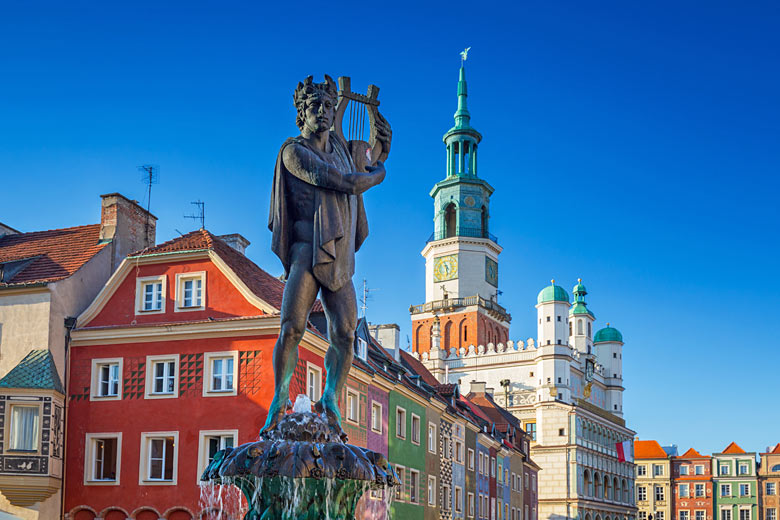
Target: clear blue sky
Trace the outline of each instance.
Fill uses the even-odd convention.
[[[307,74],[351,75],[356,91],[373,82],[381,87],[382,110],[395,129],[386,182],[366,196],[372,235],[359,255],[356,284],[365,277],[375,287],[368,314],[371,321],[400,323],[405,338],[410,328],[408,306],[424,301],[422,247],[432,228],[433,206],[427,192],[444,174],[443,133],[452,125],[460,49],[472,45],[468,73],[472,123],[485,135],[480,151],[480,174],[494,186],[491,226],[504,248],[500,263],[502,302],[513,314],[511,337],[522,340],[535,334],[535,295],[553,277],[569,289],[582,276],[600,327],[608,320],[625,334],[625,417],[641,438],[712,452],[735,440],[751,451],[780,441],[778,311],[780,124],[780,9],[776,2],[535,2],[510,3],[337,3],[132,2],[122,6],[75,2],[7,3],[0,18],[0,221],[26,231],[95,223],[99,217],[99,194],[116,191],[143,201],[145,196],[136,167],[144,163],[160,164],[161,180],[151,196],[161,242],[198,226],[182,216],[192,211],[190,200],[206,201],[206,227],[217,234],[240,232],[252,240],[248,256],[275,275],[282,269],[268,248],[267,215],[273,164],[283,138],[296,134],[291,90]]]

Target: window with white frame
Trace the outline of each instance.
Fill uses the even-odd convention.
[[[400,485],[395,487],[395,501],[405,501],[406,481],[405,468],[402,466],[396,465],[395,469]]]
[[[655,516],[655,520],[665,520],[665,512],[663,511],[657,511]]]
[[[694,518],[695,516],[695,520],[706,520],[706,514],[704,510],[696,510],[695,513]]]
[[[434,423],[428,422],[428,451],[431,453],[436,453],[437,449],[437,445],[436,426]]]
[[[204,310],[205,306],[205,290],[206,286],[205,282],[206,276],[206,272],[194,272],[192,273],[181,273],[176,275],[176,285],[177,289],[176,300],[176,311]]]
[[[664,475],[664,466],[660,464],[653,464],[653,475],[656,476],[660,476]]]
[[[765,511],[765,520],[777,520],[777,512],[776,508],[766,508]]]
[[[429,506],[436,506],[436,477],[429,474],[428,479],[427,495],[428,495],[427,501]]]
[[[740,508],[739,511],[739,520],[751,520],[751,509],[747,508]]]
[[[206,396],[237,395],[236,373],[235,370],[238,364],[238,351],[228,351],[226,352],[213,352],[204,354],[204,363],[206,370],[203,393]]]
[[[320,400],[322,393],[321,387],[322,383],[322,369],[319,367],[311,363],[307,363],[307,394],[312,403],[315,403]]]
[[[400,407],[396,407],[395,421],[396,429],[396,436],[402,439],[406,439],[406,410]]]
[[[463,509],[463,491],[461,487],[457,486],[454,487],[455,493],[455,513],[462,513]]]
[[[645,476],[647,473],[647,466],[643,464],[641,464],[636,466],[636,472],[637,476]]]
[[[658,501],[664,501],[665,499],[665,490],[663,486],[656,485],[655,487],[654,485],[654,490],[655,500]]]
[[[354,423],[359,423],[359,395],[354,391],[350,389],[347,389],[346,394],[347,420]]]
[[[122,375],[122,370],[123,362],[122,358],[113,358],[109,359],[92,359],[92,366],[91,389],[90,400],[117,400],[121,399],[122,388],[120,379]]]
[[[699,498],[705,496],[705,484],[699,483],[698,483],[694,485],[694,491],[695,497]]]
[[[750,496],[750,485],[748,484],[740,484],[739,487],[740,496]]]
[[[419,445],[420,443],[420,434],[421,424],[420,417],[415,414],[412,414],[411,419],[411,426],[412,432],[411,430],[412,437],[411,439],[413,443]]]
[[[136,313],[161,313],[165,311],[165,302],[166,276],[152,276],[150,277],[141,277],[136,279]]]
[[[637,500],[640,501],[646,501],[647,499],[647,488],[644,486],[637,486]]]
[[[121,453],[122,433],[87,433],[85,443],[84,484],[89,485],[101,484],[106,485],[118,485],[120,481]]]
[[[679,484],[678,487],[678,492],[680,497],[684,498],[688,498],[689,496],[689,484],[685,483],[683,484]]]
[[[415,504],[419,502],[419,471],[410,468],[409,473],[409,501]]]
[[[455,443],[455,461],[460,464],[463,464],[464,460],[463,461],[464,449],[464,442],[456,438]]]
[[[475,497],[474,493],[470,492],[468,494],[468,516],[472,519],[475,515]]]
[[[720,496],[722,497],[726,497],[731,496],[731,485],[729,484],[721,484],[720,487]]]
[[[366,360],[367,355],[367,351],[368,345],[366,340],[358,336],[357,341],[357,355],[361,360]]]
[[[694,471],[695,475],[703,475],[704,473],[704,465],[695,465],[694,467]]]
[[[173,355],[149,356],[146,357],[146,364],[147,368],[146,381],[145,398],[151,399],[158,398],[169,398],[178,396],[178,376],[179,354],[171,354]]]
[[[739,465],[738,472],[739,470],[739,475],[747,475],[749,470],[749,465],[746,463],[740,463]]]
[[[214,457],[218,452],[227,448],[231,448],[237,446],[238,430],[201,430],[199,433],[198,456],[198,467],[197,476],[201,475],[209,464],[213,461]]]
[[[776,493],[776,483],[772,482],[766,482],[765,491],[766,489],[766,495],[775,495]]]
[[[645,511],[640,511],[639,510],[638,515],[639,520],[647,520],[647,512]]]
[[[41,412],[39,404],[24,404],[11,402],[10,407],[10,436],[9,451],[28,452],[36,452],[39,450],[40,438],[40,420]]]
[[[679,513],[679,520],[690,520],[690,515],[688,510],[680,510]]]
[[[731,514],[731,509],[729,508],[722,508],[720,512],[720,520],[731,520],[732,515]]]
[[[682,465],[679,467],[679,471],[680,475],[688,475],[689,473],[689,466],[687,465]]]
[[[447,511],[451,510],[451,495],[450,486],[447,484],[441,484],[442,492],[442,503],[441,505],[443,510]]]
[[[729,473],[729,466],[726,464],[721,464],[719,467],[719,475],[728,475]]]
[[[382,434],[382,405],[376,402],[372,402],[371,423],[371,428],[373,432]]]
[[[493,456],[490,459],[490,475],[491,477],[495,477],[496,473],[496,460]]]
[[[475,454],[473,449],[469,448],[468,449],[468,468],[470,471],[474,471],[475,467]]]
[[[175,484],[177,479],[178,449],[178,432],[146,432],[141,434],[141,450],[139,474],[139,484],[145,485],[154,484]]]
[[[537,476],[536,474],[532,474],[531,477],[532,487],[532,491],[537,491]]]

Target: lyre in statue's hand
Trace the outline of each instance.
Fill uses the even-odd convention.
[[[376,114],[376,140],[382,143],[384,152],[389,152],[391,140],[392,140],[392,130],[390,125],[387,121],[377,109]]]

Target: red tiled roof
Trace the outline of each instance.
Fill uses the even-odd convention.
[[[689,459],[696,458],[709,458],[708,456],[704,456],[699,453],[698,451],[693,448],[690,448],[681,456],[677,458],[682,458]]]
[[[64,279],[72,275],[104,247],[107,243],[99,243],[100,224],[82,226],[53,230],[5,235],[0,238],[0,263],[26,260],[30,261],[9,279],[0,285],[6,287],[20,284],[49,283]]]
[[[199,229],[153,247],[132,254],[129,256],[142,256],[189,251],[212,250],[227,264],[252,292],[276,309],[281,309],[284,282],[266,272],[249,259],[206,230]],[[316,300],[312,312],[322,312],[323,310],[320,300]]]
[[[466,405],[471,412],[475,415],[479,417],[488,422],[492,422],[488,416],[484,413],[480,407],[473,402],[467,397],[461,397],[460,402]]]
[[[416,374],[420,376],[425,383],[435,388],[439,386],[439,382],[423,364],[406,351],[401,350],[400,354],[402,359]]]
[[[778,443],[770,453],[773,454],[780,454],[780,443]]]
[[[668,455],[656,440],[634,440],[634,455],[635,459],[649,459],[668,458]]]
[[[741,447],[734,442],[731,442],[722,453],[725,454],[744,454],[745,452]]]

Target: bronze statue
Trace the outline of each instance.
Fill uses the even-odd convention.
[[[261,435],[276,429],[288,406],[289,384],[298,359],[298,345],[304,333],[311,308],[320,292],[327,321],[330,346],[325,359],[327,381],[320,401],[315,406],[318,413],[324,413],[333,432],[344,438],[338,406],[338,398],[352,363],[357,313],[355,292],[352,282],[355,255],[369,232],[361,193],[383,181],[385,174],[383,162],[390,149],[391,129],[378,111],[377,88],[371,85],[368,96],[351,93],[348,78],[339,78],[341,89],[326,74],[324,83],[315,83],[310,76],[295,89],[294,98],[297,114],[296,123],[302,133],[284,142],[278,156],[274,177],[268,228],[273,232],[272,249],[284,265],[287,282],[283,293],[280,334],[273,352],[275,391]],[[367,110],[371,119],[369,143],[361,139],[346,139],[341,128],[341,119],[350,100],[363,105],[363,115]]]

